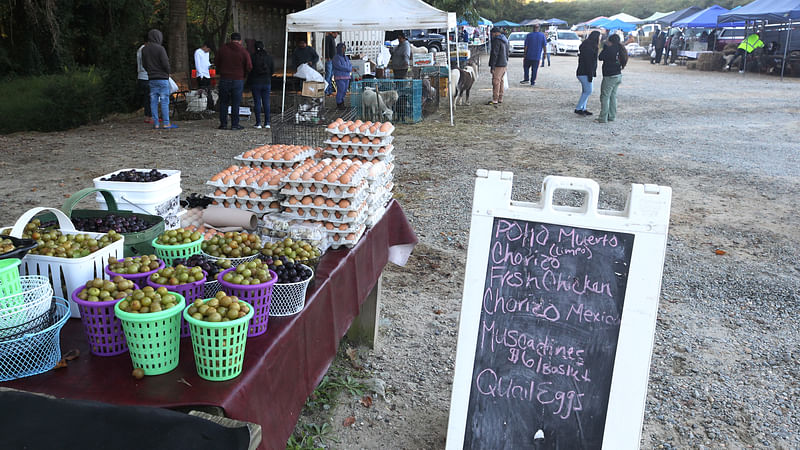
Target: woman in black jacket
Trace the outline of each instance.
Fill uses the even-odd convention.
[[[251,56],[253,68],[249,75],[254,104],[256,121],[255,128],[260,129],[262,128],[261,114],[263,109],[264,117],[263,127],[270,129],[270,100],[272,76],[274,72],[274,62],[271,56],[266,51],[262,41],[255,41],[255,53]]]
[[[621,45],[619,35],[612,34],[599,55],[599,59],[603,61],[602,71],[603,77],[601,85],[601,110],[599,116],[596,121],[602,123],[614,121],[616,116],[616,99],[617,89],[622,79],[621,75],[622,69],[627,65],[628,57],[625,47]]]
[[[574,112],[585,117],[593,114],[586,110],[587,101],[592,92],[592,82],[596,75],[596,71],[598,55],[600,31],[592,31],[588,37],[579,47],[578,66],[576,73],[577,77],[581,84],[582,92]]]

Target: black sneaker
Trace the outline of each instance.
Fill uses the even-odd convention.
[[[231,126],[231,130],[245,130],[243,129],[245,128],[240,125],[234,125],[236,126]]]
[[[574,112],[576,114],[580,115],[584,115],[584,110],[575,109]]]
[[[524,84],[529,83],[529,80],[524,80],[520,81],[520,84]]]
[[[593,115],[593,113],[587,110],[583,110],[582,113],[585,116],[589,116]]]
[[[217,128],[221,130],[225,130],[227,129],[227,125],[221,125]]]

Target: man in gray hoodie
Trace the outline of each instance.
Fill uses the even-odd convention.
[[[509,45],[507,38],[502,33],[500,28],[494,27],[491,31],[492,40],[488,66],[489,65],[492,75],[492,100],[487,103],[496,107],[496,106],[503,101],[504,88],[503,77],[506,72],[508,63]]]
[[[403,32],[399,32],[398,37],[399,44],[391,53],[390,66],[393,72],[393,79],[404,79],[406,78],[411,58],[411,51],[410,44]]]
[[[171,124],[169,118],[169,109],[170,87],[169,81],[170,73],[170,64],[166,51],[162,45],[163,39],[162,33],[158,29],[153,29],[148,32],[148,41],[142,50],[142,65],[147,72],[150,90],[150,102],[153,119],[154,128],[177,128],[177,125]],[[159,125],[159,105],[160,105],[163,122]]]

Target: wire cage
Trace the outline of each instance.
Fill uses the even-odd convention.
[[[422,80],[416,79],[366,79],[351,83],[351,94],[350,99],[351,105],[356,111],[356,115],[363,120],[382,121],[390,121],[394,123],[419,123],[422,119]],[[391,109],[391,114],[387,114],[377,108],[373,111],[365,110],[363,103],[363,94],[366,88],[374,90],[381,94],[387,108]]]
[[[439,72],[431,73],[421,73],[420,78],[422,85],[422,112],[424,118],[435,112],[438,111],[440,104],[440,92],[441,78]]]
[[[317,103],[318,109],[314,112],[313,108],[308,109],[296,106],[289,107],[282,113],[278,112],[273,114],[271,118],[272,122],[271,126],[272,144],[282,144],[305,145],[315,148],[324,146],[323,142],[329,137],[325,130],[329,123],[340,117],[346,121],[354,119],[356,115],[354,109],[350,108],[342,110],[334,108],[325,108],[324,103]]]

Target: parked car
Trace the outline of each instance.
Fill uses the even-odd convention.
[[[656,30],[660,30],[661,29],[661,25],[657,24],[644,24],[639,27],[639,31],[640,29],[642,33],[640,36],[647,37],[651,37]]]
[[[720,30],[717,30],[716,41],[714,48],[718,51],[722,51],[727,44],[739,44],[744,39],[745,31],[743,27],[736,27],[734,28],[724,28]]]
[[[527,33],[523,32],[513,32],[508,36],[509,46],[509,51],[511,56],[524,56],[524,43]]]
[[[422,47],[427,48],[431,52],[438,52],[446,48],[445,43],[446,39],[444,35],[426,30],[414,29],[416,30],[403,30],[403,32],[411,44],[417,47]],[[391,41],[397,38],[396,33],[387,30],[385,38],[387,41]]]
[[[549,32],[548,36],[553,44],[557,55],[561,55],[565,54],[577,56],[579,47],[582,41],[578,35],[573,31],[559,30],[557,31]]]

